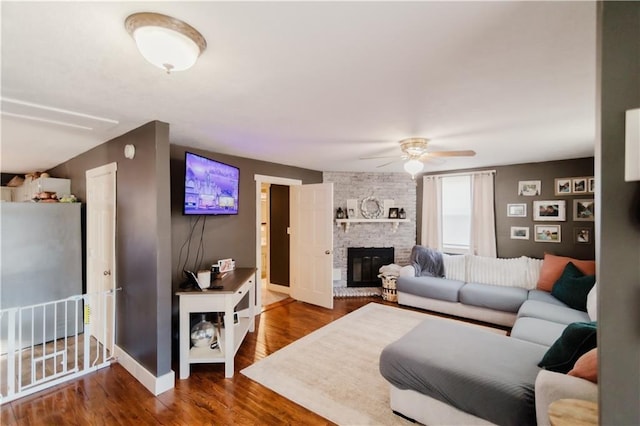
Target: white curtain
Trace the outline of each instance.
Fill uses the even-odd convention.
[[[441,178],[438,176],[423,176],[422,220],[420,244],[424,246],[442,251],[441,216]]]
[[[470,247],[472,254],[490,257],[497,257],[495,229],[494,198],[494,172],[477,172],[472,175],[472,206]]]

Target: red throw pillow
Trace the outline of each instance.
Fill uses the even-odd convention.
[[[595,275],[595,261],[591,260],[580,260],[562,256],[556,256],[551,254],[545,253],[543,262],[540,273],[539,279],[537,285],[537,289],[551,292],[554,284],[560,277],[564,269],[569,262],[572,262],[584,275]]]
[[[594,348],[581,356],[576,362],[572,370],[571,370],[566,374],[573,376],[585,379],[594,383],[598,383],[598,361],[597,348]]]

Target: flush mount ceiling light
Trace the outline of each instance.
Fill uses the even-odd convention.
[[[134,39],[141,54],[147,61],[169,73],[173,71],[183,71],[194,65],[198,57],[207,48],[206,40],[196,29],[181,20],[157,13],[144,12],[130,15],[125,21],[125,27]]]

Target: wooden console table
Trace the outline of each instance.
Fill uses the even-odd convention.
[[[222,286],[220,290],[208,289],[201,291],[196,290],[175,292],[179,299],[179,329],[180,379],[187,379],[190,374],[190,364],[197,363],[225,363],[225,377],[230,378],[234,376],[234,357],[246,334],[254,331],[255,323],[253,307],[255,295],[255,268],[238,268],[225,276],[221,279],[213,281],[211,285]],[[219,336],[219,343],[218,348],[212,349],[208,347],[191,347],[190,334],[190,313],[207,313],[209,312],[223,312],[225,326]],[[238,321],[234,325],[234,309],[244,299],[248,293],[248,308],[240,311],[235,311]]]

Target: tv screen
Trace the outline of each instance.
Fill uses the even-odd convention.
[[[191,153],[185,152],[185,177],[183,214],[188,215],[233,215],[238,214],[239,172],[238,168]]]

